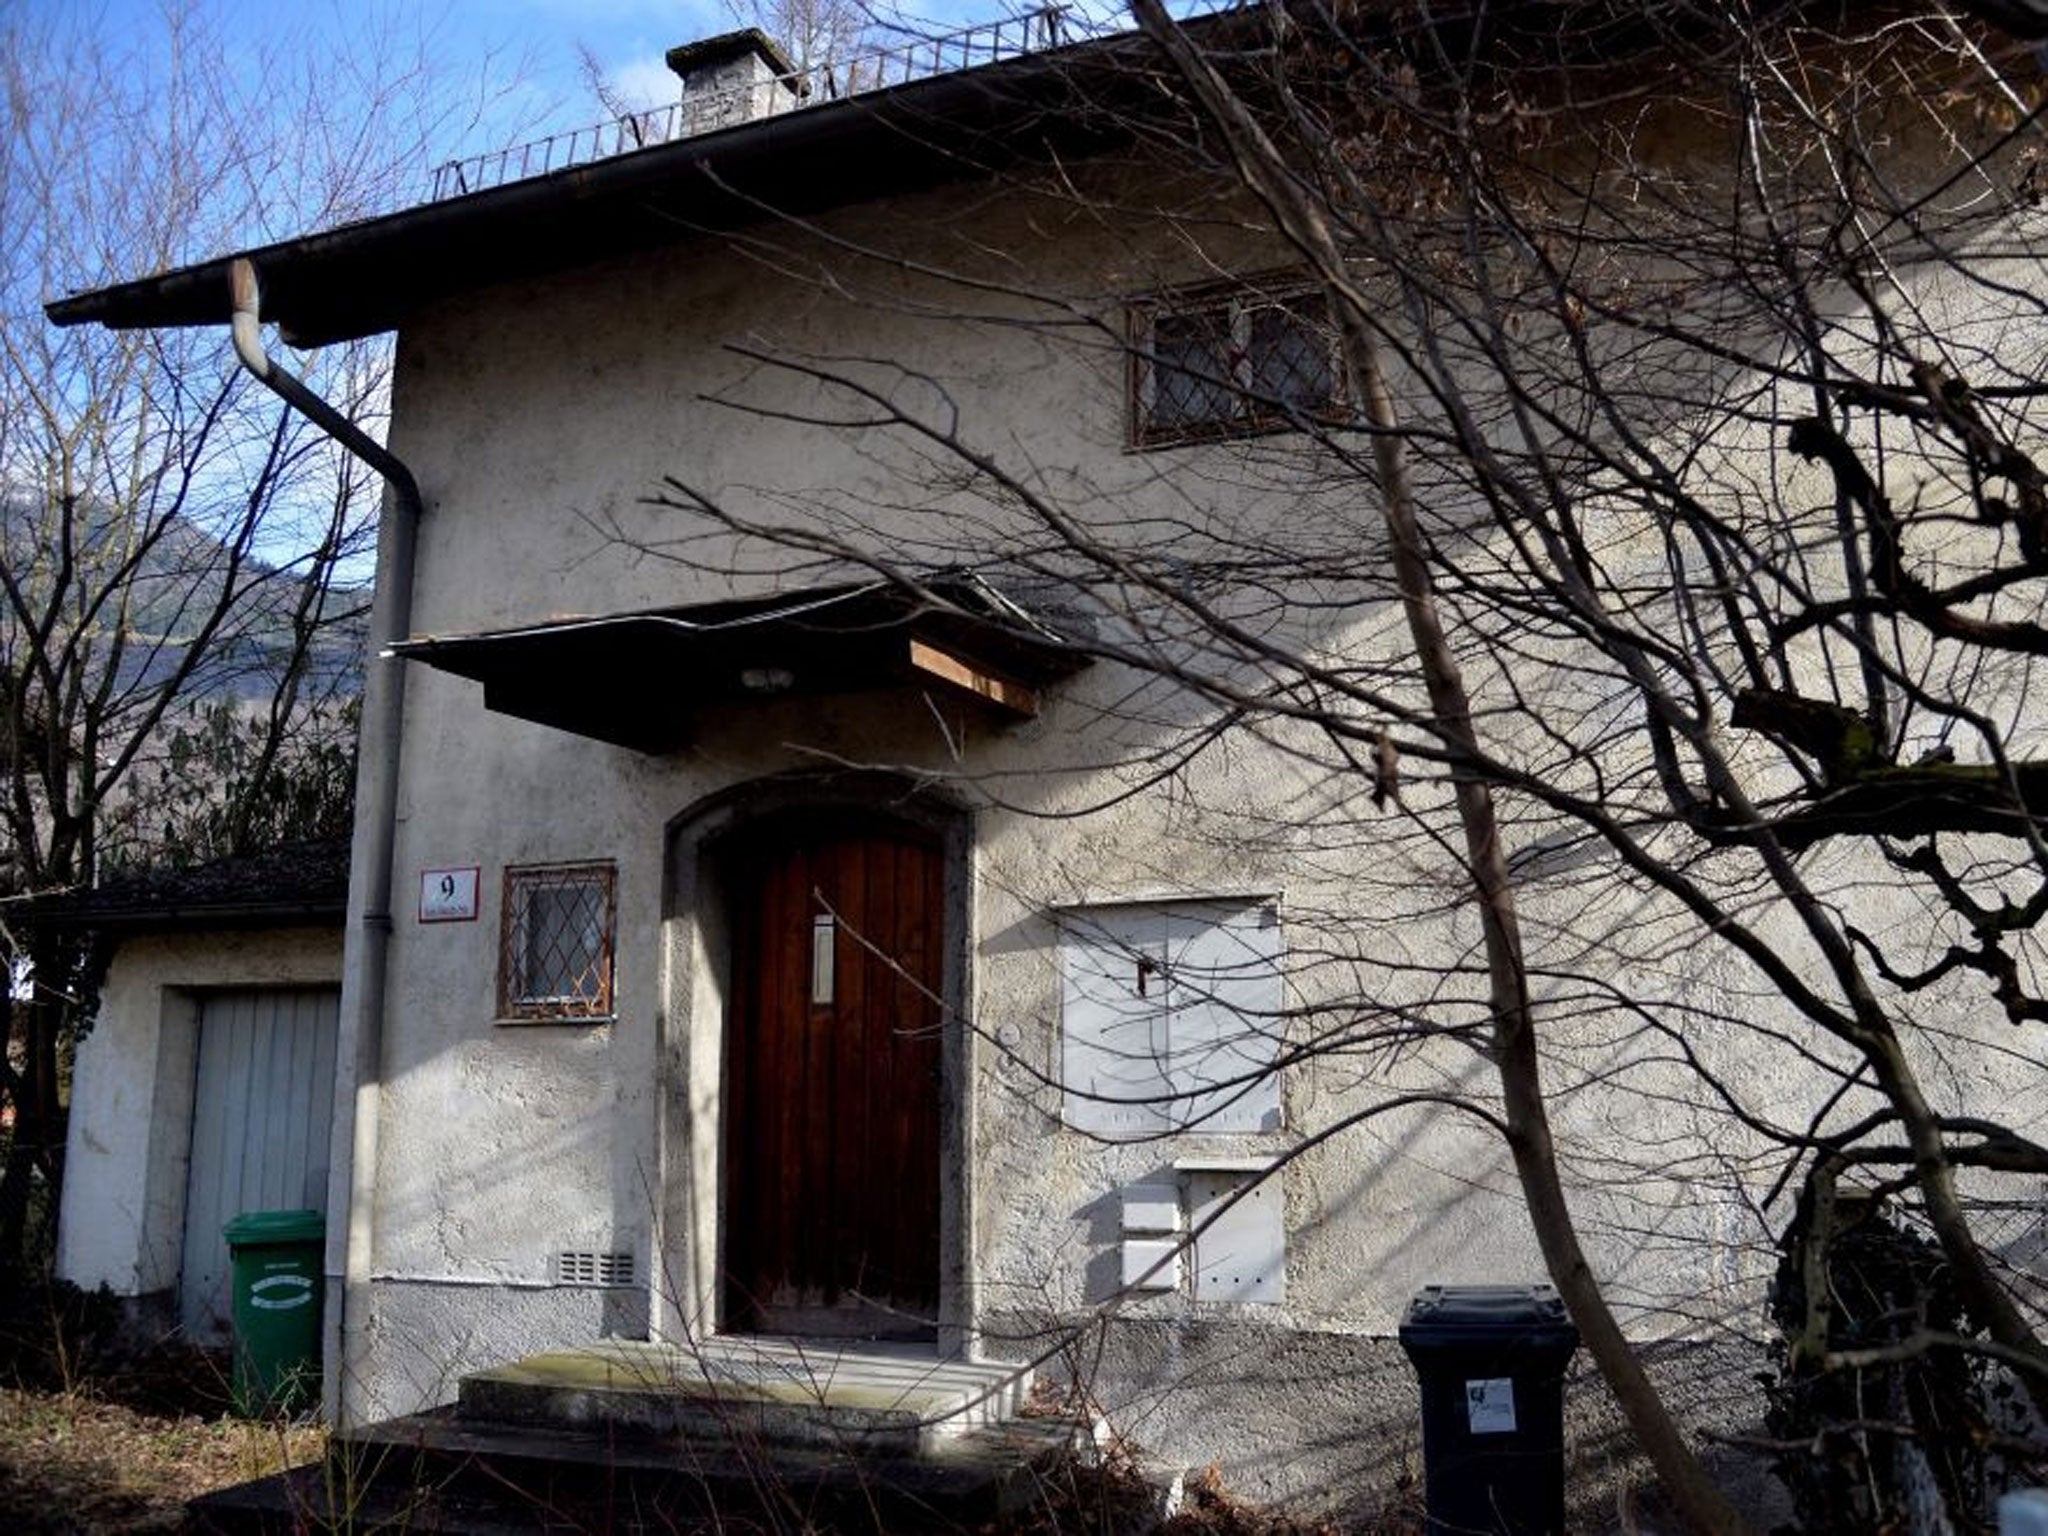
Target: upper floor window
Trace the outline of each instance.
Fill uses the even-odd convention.
[[[615,907],[613,866],[607,863],[506,868],[505,879],[499,1009],[500,1018],[524,1020],[597,1018],[611,1015]]]
[[[1281,295],[1239,289],[1145,302],[1134,311],[1133,442],[1144,445],[1272,430],[1328,415],[1338,404],[1340,376],[1325,301],[1316,293]]]

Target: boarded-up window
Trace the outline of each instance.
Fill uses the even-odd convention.
[[[1281,1106],[1276,1056],[1283,1029],[1280,925],[1271,903],[1192,902],[1072,909],[1061,917],[1063,1080],[1067,1124],[1106,1137],[1126,1139],[1177,1131],[1252,1132],[1279,1128]]]

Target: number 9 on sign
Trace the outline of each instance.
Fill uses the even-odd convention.
[[[425,869],[421,871],[418,920],[424,923],[474,921],[478,915],[479,866]]]

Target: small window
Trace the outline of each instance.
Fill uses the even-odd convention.
[[[524,1020],[596,1018],[611,1015],[615,907],[613,866],[607,863],[507,868],[505,873],[499,1011],[502,1018]]]
[[[1139,446],[1270,430],[1328,417],[1338,407],[1340,376],[1324,300],[1314,293],[1280,297],[1237,292],[1143,304],[1134,312],[1133,439]]]

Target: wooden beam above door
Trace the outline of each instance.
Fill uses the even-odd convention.
[[[910,665],[914,671],[1022,718],[1035,717],[1040,709],[1037,690],[914,637],[909,644]]]

